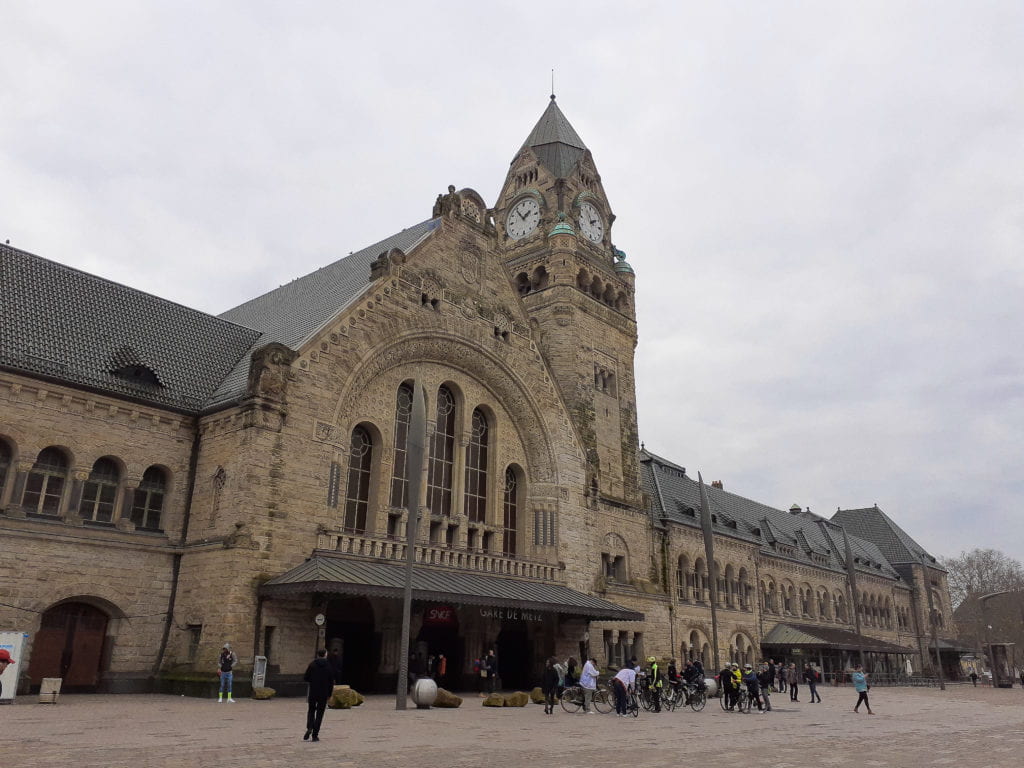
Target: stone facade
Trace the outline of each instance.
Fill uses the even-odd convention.
[[[31,637],[20,672],[35,681],[43,667],[79,677],[81,686],[107,690],[143,689],[155,674],[210,675],[223,642],[232,642],[246,671],[257,655],[268,655],[271,673],[286,681],[301,673],[316,643],[337,643],[363,659],[360,685],[390,685],[399,667],[399,603],[374,593],[334,595],[313,591],[287,598],[264,597],[260,587],[318,552],[337,558],[396,560],[405,534],[402,386],[418,381],[426,393],[428,441],[439,458],[424,468],[419,537],[422,566],[470,571],[533,583],[556,583],[643,613],[643,622],[589,621],[578,615],[501,611],[453,599],[456,624],[433,626],[421,604],[413,614],[413,635],[425,653],[452,646],[454,687],[476,685],[474,660],[491,647],[504,648],[509,682],[525,685],[547,655],[579,656],[589,648],[603,663],[620,663],[631,655],[712,658],[708,574],[700,528],[660,518],[641,481],[633,359],[637,338],[633,273],[610,240],[614,218],[592,158],[552,103],[544,117],[553,134],[518,152],[493,209],[471,188],[442,194],[434,205],[435,228],[408,253],[386,249],[372,262],[364,285],[297,345],[261,341],[251,349],[244,393],[200,411],[180,412],[12,369],[0,373],[0,530],[5,556],[0,561],[0,627],[21,630]],[[723,659],[754,660],[770,627],[783,620],[852,628],[852,598],[844,571],[802,562],[746,538],[715,534],[720,580],[719,647]],[[925,582],[866,572],[860,576],[865,635],[916,647],[927,618],[917,597]],[[103,635],[84,672],[67,669],[70,656],[42,645],[88,637],[87,626]],[[577,159],[570,172],[558,174],[543,157],[562,141]],[[30,493],[43,475],[61,484],[50,508]],[[138,510],[143,493],[162,495],[158,524]],[[937,607],[948,620],[949,602],[942,575],[935,571]],[[107,485],[116,498],[108,509],[95,496]],[[48,448],[59,459],[47,470],[39,458]],[[324,612],[327,626],[318,632],[311,619]]]

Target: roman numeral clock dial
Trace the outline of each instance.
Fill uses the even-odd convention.
[[[522,239],[534,231],[540,222],[540,205],[534,198],[523,198],[515,203],[508,214],[506,224],[506,231],[509,237],[515,240]]]
[[[604,224],[601,215],[595,206],[589,202],[583,202],[580,206],[579,218],[578,220],[581,233],[590,240],[595,243],[601,243],[604,232]]]

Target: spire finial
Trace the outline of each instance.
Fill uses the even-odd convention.
[[[554,78],[554,74],[555,70],[552,67],[551,74],[551,93],[550,98],[553,102],[555,99]]]

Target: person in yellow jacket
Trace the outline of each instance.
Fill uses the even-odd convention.
[[[663,686],[663,682],[658,663],[655,656],[650,656],[647,658],[648,666],[648,674],[647,683],[654,707],[654,712],[661,712],[661,695]]]

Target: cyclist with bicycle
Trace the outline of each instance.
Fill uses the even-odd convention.
[[[636,672],[631,666],[625,666],[615,675],[612,681],[615,696],[616,712],[619,717],[626,717],[629,709],[629,696],[635,690],[636,680]]]
[[[742,682],[746,685],[748,694],[750,701],[756,703],[760,713],[767,713],[761,698],[761,692],[760,681],[751,664],[745,665],[742,677]]]

